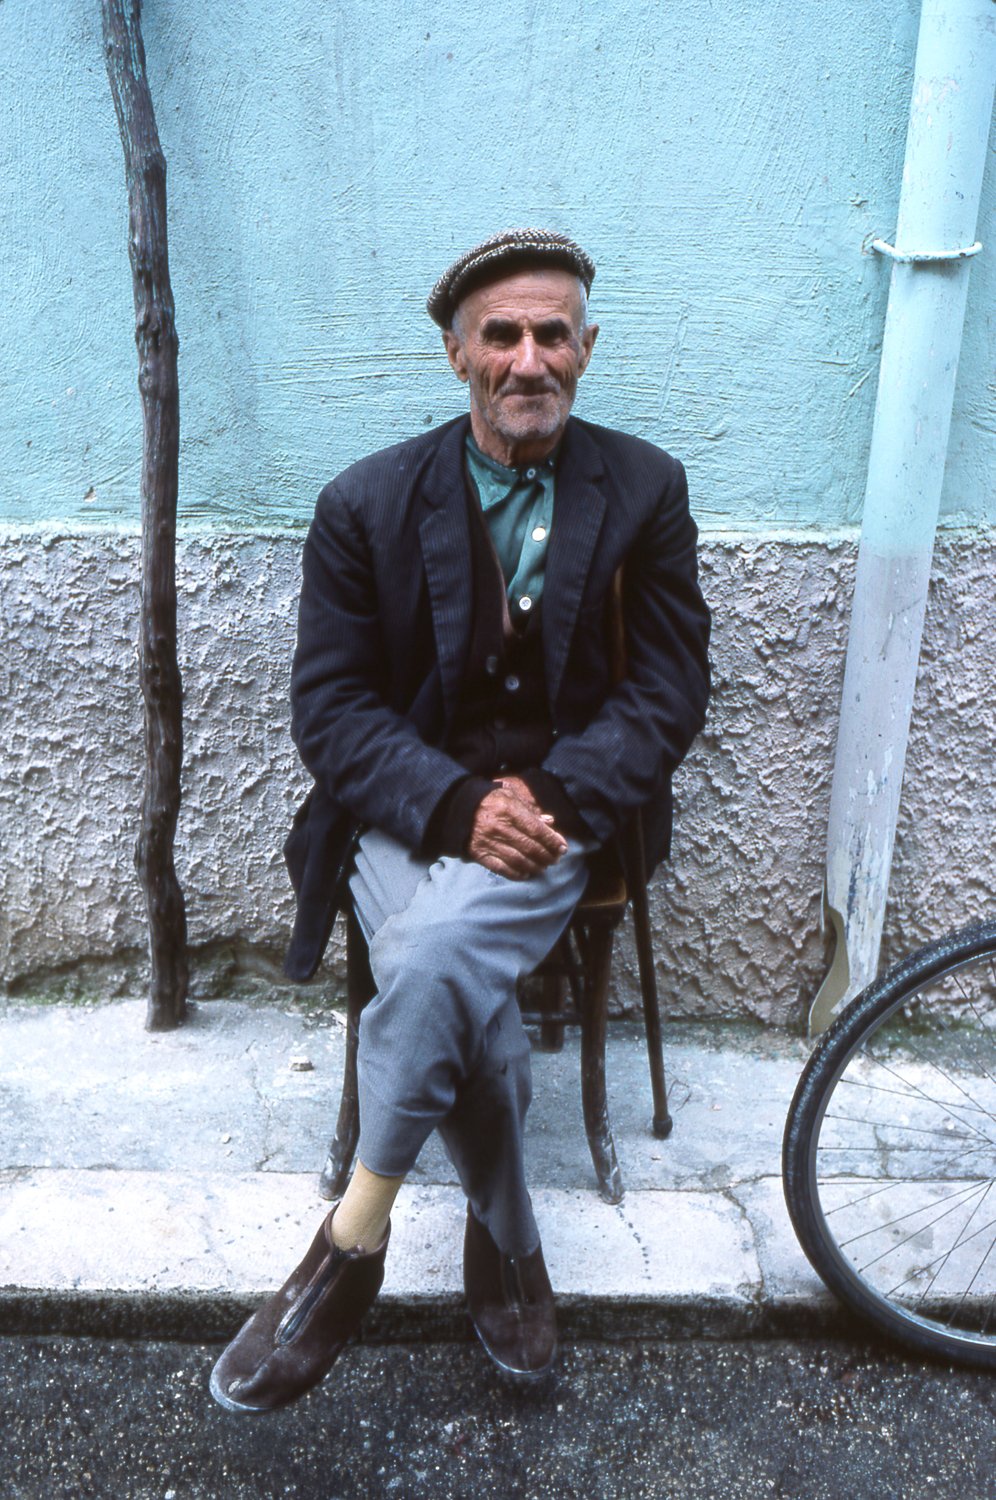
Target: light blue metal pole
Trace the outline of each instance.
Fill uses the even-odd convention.
[[[869,463],[830,805],[825,906],[836,936],[835,958],[810,1012],[810,1032],[822,1031],[837,1008],[864,988],[876,975],[946,452],[971,260],[980,249],[976,227],[996,78],[996,3],[992,0],[923,0],[895,245],[876,240],[875,248],[893,261]]]

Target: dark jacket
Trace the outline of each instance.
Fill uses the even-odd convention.
[[[297,920],[286,966],[291,977],[308,978],[320,961],[337,907],[336,886],[357,825],[377,826],[416,850],[423,846],[435,808],[466,771],[442,747],[458,701],[471,634],[470,539],[464,472],[465,417],[356,463],[322,491],[304,551],[302,592],[291,688],[293,738],[316,786],[297,816],[285,852],[298,896]],[[643,808],[644,840],[651,869],[669,849],[672,775],[702,724],[708,693],[709,614],[697,585],[696,540],[682,464],[643,440],[570,418],[561,445],[542,603],[543,651],[554,741],[543,765],[561,784],[599,842],[613,837],[634,810]],[[609,622],[614,577],[622,567],[626,676],[616,682]]]

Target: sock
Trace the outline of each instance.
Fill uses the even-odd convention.
[[[341,1249],[370,1251],[376,1248],[382,1241],[394,1201],[404,1180],[404,1176],[386,1177],[371,1172],[358,1161],[344,1195],[332,1219],[331,1236],[333,1243]]]

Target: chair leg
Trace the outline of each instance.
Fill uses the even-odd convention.
[[[319,1182],[319,1194],[326,1200],[338,1199],[344,1192],[350,1173],[359,1137],[359,1111],[357,1077],[357,1058],[359,1027],[362,1010],[375,990],[370,972],[366,944],[355,918],[351,912],[347,919],[347,1026],[346,1053],[339,1113],[335,1132]]]
[[[659,1139],[667,1138],[672,1132],[673,1124],[668,1105],[659,1004],[652,944],[646,886],[641,883],[634,886],[631,898],[648,1056],[651,1079],[653,1106],[652,1133]]]
[[[359,1136],[359,1121],[356,1062],[359,1014],[354,1015],[351,1004],[348,1011],[346,1057],[338,1118],[335,1132],[319,1182],[319,1194],[326,1200],[340,1199],[348,1181]]]
[[[612,928],[594,928],[588,933],[589,969],[582,1010],[581,1037],[582,1103],[587,1138],[601,1194],[609,1203],[616,1204],[622,1200],[624,1192],[608,1115],[605,1074],[608,992],[613,942]]]
[[[564,986],[562,976],[558,973],[544,973],[541,978],[540,1008],[542,1012],[556,1012],[562,1010]],[[562,1022],[542,1021],[540,1027],[539,1047],[544,1052],[554,1053],[562,1051],[564,1040],[564,1026]]]

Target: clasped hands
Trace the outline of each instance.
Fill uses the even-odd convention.
[[[566,839],[555,829],[553,816],[543,812],[526,783],[520,777],[510,776],[501,779],[494,789],[485,795],[477,808],[467,846],[467,856],[508,879],[522,880],[534,876],[557,861],[568,847]]]

